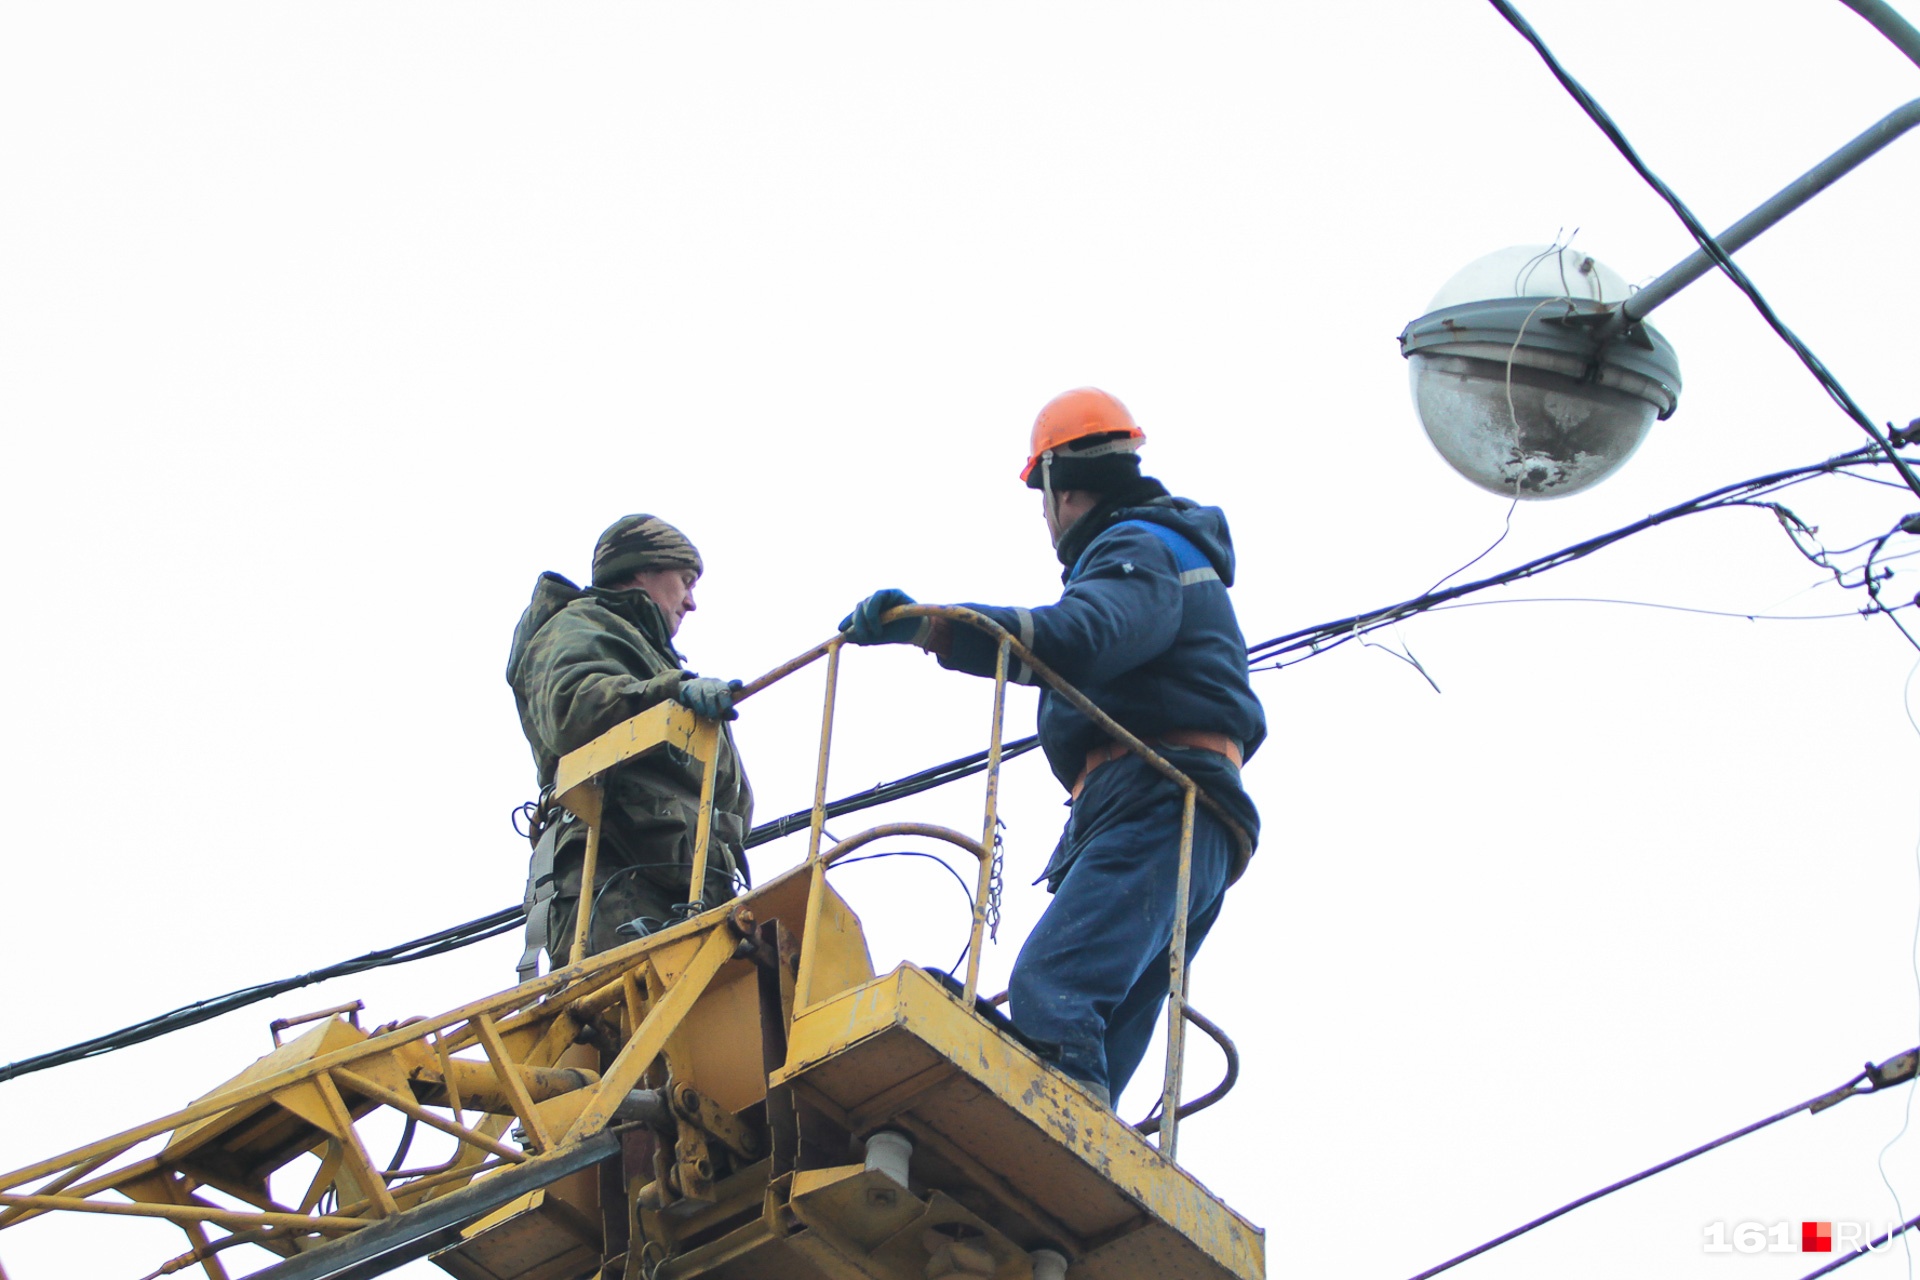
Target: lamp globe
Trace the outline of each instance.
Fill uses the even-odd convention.
[[[1443,286],[1424,315],[1407,326],[1400,338],[1417,414],[1432,445],[1455,470],[1483,489],[1514,499],[1560,498],[1590,488],[1617,471],[1640,446],[1653,422],[1674,412],[1680,387],[1677,358],[1667,341],[1645,323],[1623,323],[1616,309],[1629,290],[1621,276],[1581,251],[1555,244],[1506,248],[1470,263]]]

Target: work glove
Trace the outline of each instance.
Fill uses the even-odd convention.
[[[841,620],[839,628],[851,643],[858,645],[903,644],[918,644],[924,642],[931,630],[933,619],[922,617],[907,618],[885,623],[881,623],[882,616],[892,609],[917,603],[900,589],[889,588],[877,591],[859,603],[849,615]]]
[[[733,706],[734,697],[743,686],[740,680],[727,681],[713,678],[694,677],[683,680],[673,694],[674,699],[699,715],[710,719],[729,720],[737,719],[738,713]]]

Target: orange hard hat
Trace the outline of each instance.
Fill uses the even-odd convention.
[[[1145,435],[1122,402],[1108,393],[1091,387],[1083,387],[1060,394],[1043,407],[1033,424],[1029,459],[1018,477],[1025,482],[1044,454],[1075,441],[1102,436],[1120,436],[1126,443],[1115,442],[1120,448],[1129,449],[1144,441]]]

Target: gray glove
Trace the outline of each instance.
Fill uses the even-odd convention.
[[[695,677],[682,681],[673,696],[680,703],[704,718],[733,721],[739,715],[733,706],[734,697],[742,687],[742,681]]]

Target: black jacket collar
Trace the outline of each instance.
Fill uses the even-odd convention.
[[[1094,538],[1122,519],[1129,509],[1169,500],[1169,491],[1158,481],[1150,477],[1142,477],[1137,485],[1118,495],[1103,495],[1100,503],[1078,520],[1063,533],[1056,547],[1057,556],[1063,567],[1063,581]]]

